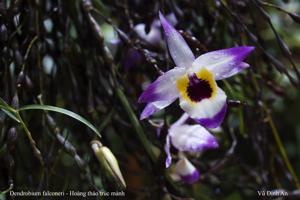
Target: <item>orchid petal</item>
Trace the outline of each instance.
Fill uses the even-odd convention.
[[[174,13],[173,12],[169,14],[165,16],[165,17],[168,23],[169,22],[172,26],[176,26],[178,22],[178,21]],[[150,25],[157,28],[159,28],[161,27],[161,23],[160,20],[154,20],[152,24]]]
[[[176,100],[176,98],[174,98],[172,99],[163,101],[159,101],[148,103],[144,109],[140,117],[140,120],[142,120],[149,117],[150,116],[157,112],[166,107]]]
[[[190,67],[195,59],[194,55],[182,36],[181,35],[165,18],[160,12],[159,14],[160,20],[165,34],[169,51],[173,60],[177,67],[186,67],[184,68]]]
[[[171,146],[170,137],[171,136],[167,135],[166,140],[165,147],[164,145],[165,152],[167,157],[166,158],[165,164],[166,168],[169,168],[171,164],[172,160],[172,158],[170,150]]]
[[[219,80],[224,79],[236,74],[249,66],[247,63],[242,62],[254,49],[254,47],[250,46],[240,46],[242,47],[237,47],[225,49],[209,52],[200,56],[193,62],[192,66],[192,70],[195,72],[199,71],[202,67],[204,67],[214,74],[215,78],[215,80]]]
[[[157,19],[155,19],[152,23],[150,29],[151,30],[147,33],[145,29],[146,29],[146,25],[143,23],[137,24],[135,27],[134,25],[134,30],[139,37],[150,44],[155,45],[159,45],[162,40],[160,29],[161,25],[160,21]],[[166,16],[167,19],[173,26],[177,24],[177,20],[175,14],[173,13],[171,13]]]
[[[178,97],[179,95],[178,91],[176,87],[176,79],[180,76],[184,74],[185,70],[181,68],[176,67],[168,71],[159,77],[152,83],[148,86],[148,87],[142,94],[139,98],[139,103],[143,103],[159,101],[170,101],[170,100]]]
[[[208,132],[205,128],[200,125],[191,125],[183,124],[185,125],[173,126],[169,129],[169,134],[172,145],[180,151],[197,152],[204,151],[202,150],[217,148],[218,144],[216,138]]]
[[[199,123],[207,128],[214,128],[220,125],[222,122],[226,113],[226,101],[227,97],[224,91],[218,87],[217,92],[215,96],[210,98],[204,99],[199,102],[195,103],[191,103],[187,101],[183,98],[181,96],[180,101],[180,105],[183,110],[192,118],[199,122]]]
[[[225,103],[220,111],[212,117],[210,118],[203,118],[193,119],[197,122],[203,126],[207,128],[211,128],[212,129],[220,126],[220,125],[224,119],[227,109],[227,103]]]
[[[175,167],[175,171],[176,173],[180,178],[183,182],[190,184],[192,184],[198,181],[200,177],[200,173],[199,172],[195,167],[188,159],[184,157],[184,158],[179,160],[176,164]]]
[[[146,33],[145,29],[146,25],[142,23],[141,24],[137,24],[134,28],[134,30],[139,37],[144,40],[150,44],[155,45],[159,44],[162,39],[161,34],[159,28],[154,25],[154,22],[152,26],[151,24],[151,28],[149,32],[150,33]]]

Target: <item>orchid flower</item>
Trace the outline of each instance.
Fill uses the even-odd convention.
[[[147,34],[146,29],[145,31],[146,26],[144,23],[140,23],[134,26],[134,31],[140,39],[141,39],[149,44],[153,46],[157,46],[161,45],[162,38],[160,29],[161,25],[158,19],[156,19],[151,23],[150,30]],[[136,50],[132,48],[127,51],[127,52],[124,57],[123,64],[126,71],[129,71],[130,69],[135,67],[141,65],[142,59],[142,54]],[[172,26],[177,24],[177,20],[174,14],[175,13],[171,13],[166,16],[166,18],[171,22]]]
[[[184,156],[175,164],[175,172],[172,177],[176,180],[180,180],[188,184],[192,184],[198,181],[200,177],[200,173],[199,172],[193,164]]]
[[[158,45],[161,43],[162,39],[160,28],[161,25],[158,19],[155,19],[151,24],[149,33],[146,33],[145,29],[146,27],[147,26],[143,23],[137,24],[134,28],[135,33],[142,39],[152,45]],[[177,24],[177,20],[175,15],[174,13],[170,13],[165,17],[169,20],[170,24],[175,25]]]
[[[243,46],[209,52],[202,55],[196,58],[183,38],[165,18],[160,12],[159,14],[160,20],[165,33],[168,49],[176,67],[166,72],[155,80],[142,94],[139,99],[139,103],[147,103],[139,119],[144,119],[150,116],[156,112],[166,107],[179,98],[180,102],[180,107],[192,118],[202,125],[208,128],[214,128],[219,126],[223,120],[227,109],[227,105],[226,101],[227,97],[224,91],[217,86],[216,80],[221,80],[232,76],[250,66],[243,61],[250,53],[255,48],[250,46]]]
[[[168,131],[168,134],[166,138],[165,151],[167,155],[165,164],[167,168],[170,166],[172,159],[170,149],[171,145],[181,152],[190,152],[192,153],[201,152],[205,150],[217,148],[218,144],[216,138],[211,134],[205,128],[199,124],[191,125],[185,123],[189,117],[185,112],[176,122],[171,125]]]

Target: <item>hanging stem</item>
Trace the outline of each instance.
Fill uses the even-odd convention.
[[[137,135],[137,136],[145,149],[145,150],[153,162],[155,162],[157,157],[154,152],[152,148],[153,145],[150,143],[145,134],[142,127],[141,126],[129,103],[127,99],[124,94],[120,88],[117,88],[116,93],[122,104],[127,113],[128,116],[134,128]]]
[[[274,123],[271,115],[266,106],[264,106],[264,108],[266,112],[268,121],[270,126],[275,140],[281,155],[283,159],[285,164],[286,164],[287,168],[290,173],[297,188],[300,189],[300,185],[299,180],[296,173],[295,172],[291,164],[287,154],[284,146],[279,135],[279,133]]]
[[[35,141],[32,136],[30,132],[20,115],[18,111],[15,111],[15,115],[20,122],[21,127],[22,127],[26,134],[29,140],[31,146],[33,150],[34,154],[39,161],[42,166],[44,166],[44,162],[40,151],[37,146]]]

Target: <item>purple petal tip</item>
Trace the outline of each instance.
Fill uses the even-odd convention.
[[[214,136],[213,138],[211,138],[208,142],[207,147],[206,145],[206,149],[214,149],[219,147],[219,145],[216,139],[215,138]]]
[[[140,122],[141,121],[147,118],[147,116],[146,116],[142,113],[140,116],[139,120],[140,118]]]
[[[160,21],[166,35],[167,35],[174,29],[173,27],[167,20],[161,12],[159,12],[159,15]]]
[[[141,95],[138,99],[138,103],[144,103],[143,100],[143,95]]]
[[[145,103],[154,101],[157,97],[157,94],[155,93],[156,85],[157,84],[153,83],[151,84],[150,84],[146,90],[142,93],[138,100],[138,103]]]
[[[198,170],[193,170],[195,171],[191,174],[185,175],[186,176],[181,176],[182,181],[188,184],[192,184],[198,181],[200,177],[200,174]]]
[[[255,48],[254,46],[244,46],[246,54],[248,54],[252,52]]]
[[[199,150],[195,151],[196,152],[207,150],[215,149],[219,147],[219,145],[215,137],[211,135],[203,145],[199,146]]]
[[[171,163],[171,159],[169,158],[167,158],[165,162],[165,167],[168,168],[170,167]]]
[[[237,47],[231,48],[231,52],[229,49],[230,54],[231,54],[237,57],[237,59],[241,61],[245,59],[255,48],[254,46],[239,46],[241,47]]]
[[[147,118],[159,110],[159,109],[155,107],[152,103],[148,103],[142,112],[140,116],[140,120],[143,120]]]
[[[215,128],[219,126],[223,121],[227,110],[227,103],[225,103],[221,110],[214,116],[211,118],[195,119],[196,123],[197,122],[203,126],[207,128]]]

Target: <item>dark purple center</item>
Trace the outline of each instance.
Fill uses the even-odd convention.
[[[203,80],[198,78],[195,73],[191,75],[189,75],[189,84],[187,88],[187,93],[189,97],[192,101],[197,102],[201,101],[203,99],[211,97],[213,91],[208,81],[207,80]]]

